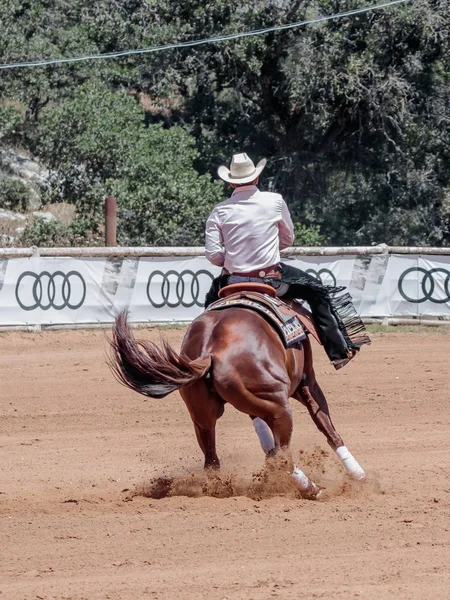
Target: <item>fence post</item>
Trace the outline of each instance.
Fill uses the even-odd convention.
[[[117,220],[116,216],[117,210],[117,203],[115,197],[107,197],[105,200],[105,246],[116,246],[116,240]]]

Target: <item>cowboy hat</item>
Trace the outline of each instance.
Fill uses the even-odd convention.
[[[256,179],[261,173],[266,165],[267,160],[264,158],[260,160],[256,166],[246,153],[234,154],[229,168],[223,165],[218,168],[218,174],[220,178],[229,183],[240,184],[250,183]]]

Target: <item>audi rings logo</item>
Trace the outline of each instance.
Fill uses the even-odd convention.
[[[444,268],[438,267],[427,270],[421,267],[411,267],[403,272],[398,281],[398,289],[402,297],[409,302],[414,303],[421,303],[428,300],[437,304],[442,304],[450,301],[450,272]]]
[[[336,278],[332,272],[328,269],[324,268],[317,271],[311,268],[304,271],[317,279],[321,281],[322,284],[327,285],[331,285],[336,288],[337,282]]]
[[[204,299],[213,279],[213,275],[208,271],[204,270],[200,270],[196,272],[189,270],[185,270],[180,273],[171,269],[165,273],[159,270],[151,273],[148,280],[147,287],[147,296],[151,305],[156,308],[166,307],[173,308],[180,306],[187,308],[195,306],[203,307],[204,303]]]
[[[28,311],[34,310],[38,308],[45,310],[52,308],[56,310],[61,310],[65,308],[75,310],[81,307],[84,302],[86,295],[86,284],[82,276],[79,272],[73,270],[67,273],[60,271],[55,271],[53,274],[45,270],[38,274],[30,271],[23,272],[20,276],[17,281],[15,292],[17,302],[22,309]]]

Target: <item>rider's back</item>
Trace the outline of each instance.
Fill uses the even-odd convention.
[[[213,235],[216,228],[220,229],[224,253],[224,267],[230,272],[238,273],[267,267],[276,264],[280,261],[280,253],[279,224],[282,219],[283,200],[281,195],[269,192],[263,192],[253,185],[239,187],[235,190],[230,198],[216,205],[208,220],[206,236],[206,253],[208,258],[208,230]]]

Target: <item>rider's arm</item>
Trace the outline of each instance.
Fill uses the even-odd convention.
[[[289,210],[284,200],[282,200],[282,213],[281,220],[278,224],[279,230],[279,239],[280,249],[286,248],[293,245],[294,239],[294,228],[292,220],[290,214]]]
[[[225,256],[223,244],[223,240],[219,216],[216,211],[213,210],[208,219],[206,224],[205,243],[205,257],[213,264],[219,266],[223,266]]]

